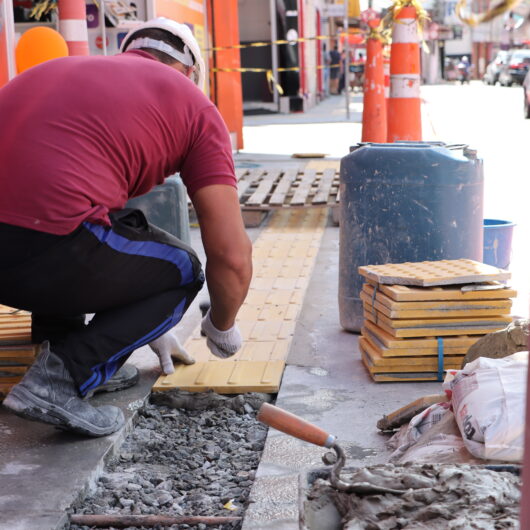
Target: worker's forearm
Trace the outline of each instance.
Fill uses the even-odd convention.
[[[218,259],[208,259],[206,266],[206,278],[211,301],[211,318],[214,325],[221,330],[229,329],[234,323],[239,309],[245,299],[251,279],[252,269],[250,257],[237,267]]]

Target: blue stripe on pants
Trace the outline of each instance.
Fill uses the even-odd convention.
[[[113,375],[117,370],[119,364],[118,361],[124,356],[129,354],[136,349],[154,340],[162,335],[177,324],[182,318],[186,300],[185,298],[175,309],[171,317],[167,319],[149,333],[115,354],[104,363],[100,363],[92,368],[93,375],[80,387],[80,391],[83,396],[93,389],[97,387]]]
[[[191,259],[189,255],[185,250],[163,243],[151,241],[138,241],[130,240],[114,232],[112,228],[86,222],[82,225],[88,230],[101,242],[106,244],[115,250],[126,254],[137,255],[161,259],[174,264],[180,270],[182,279],[181,285],[186,285],[194,281],[193,267]]]

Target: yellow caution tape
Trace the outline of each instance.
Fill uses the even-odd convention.
[[[371,39],[379,40],[383,45],[387,45],[391,43],[391,31],[389,27],[384,28],[383,22],[381,22],[377,28],[371,28],[366,36],[366,40]]]
[[[280,84],[276,81],[273,75],[272,70],[267,70],[266,75],[269,88],[270,92],[273,93],[273,88],[275,88],[280,95],[284,95],[284,91]]]
[[[426,23],[431,20],[427,12],[422,5],[420,0],[394,0],[394,2],[389,9],[382,21],[382,26],[386,29],[390,31],[395,23],[404,23],[397,18],[402,9],[406,7],[411,7],[415,8],[417,14],[418,28],[418,33],[422,48],[427,53],[431,53],[425,41],[423,28]]]
[[[261,47],[270,46],[274,44],[279,45],[285,45],[289,44],[293,45],[297,43],[306,42],[337,39],[347,34],[344,31],[336,35],[319,35],[312,37],[306,37],[288,40],[284,39],[272,41],[259,41],[242,44],[236,44],[229,46],[222,46],[202,49],[203,52],[220,51],[235,49],[239,49],[255,47]],[[357,33],[363,33],[361,30]]]
[[[272,76],[272,70],[264,68],[211,68],[210,71],[215,72],[236,72],[245,73],[249,72],[260,73],[266,73],[270,72],[271,78],[274,79]],[[286,68],[282,67],[283,68],[277,68],[277,72],[297,72],[303,69],[299,67],[290,67]],[[329,65],[318,65],[313,68],[319,70],[335,66],[340,66],[340,64],[333,64]],[[363,62],[359,61],[349,62],[349,66],[364,64]]]
[[[35,18],[36,20],[40,20],[42,16],[48,14],[53,10],[57,8],[57,2],[54,0],[41,0],[35,4],[29,15],[31,18]]]
[[[489,21],[508,11],[513,10],[522,0],[504,0],[490,9],[486,12],[478,16],[474,14],[468,16],[464,16],[463,12],[467,4],[467,0],[458,0],[455,10],[458,17],[465,23],[470,26],[474,27],[478,25]]]

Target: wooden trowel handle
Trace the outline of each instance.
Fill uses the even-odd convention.
[[[264,403],[260,408],[257,416],[257,420],[289,435],[316,445],[331,448],[336,438],[322,429],[289,412],[268,403]]]

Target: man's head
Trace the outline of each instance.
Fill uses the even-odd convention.
[[[199,46],[188,26],[163,17],[159,17],[144,23],[131,30],[124,39],[121,46],[121,52],[136,49],[143,50],[151,54],[159,61],[183,73],[190,78],[202,89],[204,84],[204,63],[202,59]]]

